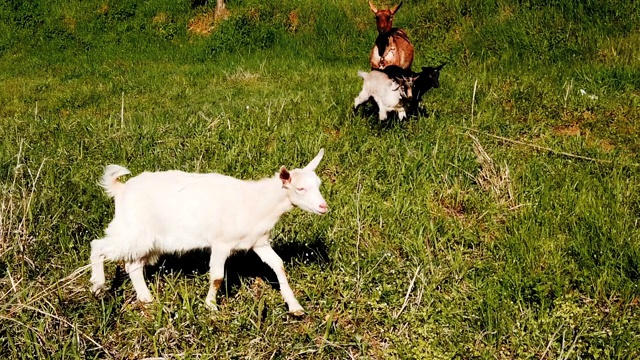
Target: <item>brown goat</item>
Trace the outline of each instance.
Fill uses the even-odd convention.
[[[388,66],[398,66],[403,69],[410,69],[412,64],[414,53],[414,48],[404,30],[392,27],[392,21],[395,14],[401,6],[402,2],[391,9],[378,10],[370,0],[369,5],[375,15],[377,28],[379,34],[371,51],[370,62],[372,69],[383,69]]]

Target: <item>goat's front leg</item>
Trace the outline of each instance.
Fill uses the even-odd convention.
[[[382,59],[382,57],[380,53],[379,48],[376,44],[374,46],[371,53],[370,60],[371,67],[376,69],[380,68],[380,63]]]
[[[205,300],[206,305],[213,310],[217,310],[217,292],[221,285],[224,279],[224,268],[226,260],[230,254],[229,250],[217,248],[212,248],[210,260],[210,285],[208,293]]]
[[[137,260],[135,261],[129,261],[125,262],[125,271],[128,273],[133,285],[138,300],[144,303],[148,303],[153,301],[153,297],[150,292],[145,282],[144,275],[144,267],[145,263],[141,260]]]
[[[406,118],[406,112],[404,108],[405,107],[398,109],[398,116],[399,120],[402,120]]]
[[[281,293],[285,301],[288,305],[289,313],[296,316],[301,316],[304,314],[304,310],[297,300],[287,280],[283,262],[282,260],[272,248],[268,244],[252,248],[254,252],[268,265],[272,268],[276,275],[279,283]]]

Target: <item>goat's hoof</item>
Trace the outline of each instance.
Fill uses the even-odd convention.
[[[218,307],[215,301],[209,300],[211,299],[206,299],[205,302],[205,304],[209,310],[214,311],[218,311]]]
[[[97,295],[101,293],[105,288],[105,284],[103,283],[100,283],[96,284],[92,284],[91,288],[91,292],[95,295]]]
[[[288,313],[292,316],[295,317],[301,317],[305,315],[304,309],[303,308],[299,308],[297,309],[290,309]]]
[[[149,303],[153,302],[153,296],[150,294],[138,294],[137,296],[137,300],[142,303]]]

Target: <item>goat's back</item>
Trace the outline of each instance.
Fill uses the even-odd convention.
[[[382,71],[378,70],[372,70],[368,73],[363,71],[358,71],[358,75],[364,79],[363,88],[371,94],[372,96],[379,93],[385,93],[389,91],[389,89],[396,89],[397,87],[392,78]]]
[[[219,174],[208,174],[188,173],[176,170],[160,172],[145,172],[128,180],[115,198],[115,217],[107,232],[130,233],[134,228],[139,234],[130,234],[144,238],[154,238],[157,243],[161,243],[170,248],[178,238],[187,241],[201,241],[200,246],[205,246],[208,242],[201,242],[216,235],[227,236],[229,228],[234,231],[241,226],[241,221],[252,221],[252,203],[256,200],[252,191],[248,190],[250,182]],[[188,248],[193,248],[194,244],[183,244]],[[167,251],[176,251],[181,250],[168,248]]]
[[[364,78],[363,90],[359,96],[361,98],[365,98],[372,97],[380,109],[388,109],[388,111],[394,110],[400,106],[402,97],[401,90],[401,85],[396,82],[384,72],[380,70],[372,70],[368,73],[358,72],[366,74]]]
[[[214,204],[241,197],[243,181],[232,177],[214,173],[191,173],[175,170],[158,172],[144,172],[126,182],[123,190],[116,198],[116,208],[120,207],[135,208],[142,206],[146,207],[147,211],[166,218],[181,216],[179,211],[192,213],[199,212],[210,207],[212,203]]]

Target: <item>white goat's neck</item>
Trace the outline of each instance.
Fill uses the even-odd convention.
[[[294,207],[289,198],[288,194],[288,190],[283,187],[282,181],[277,174],[273,177],[260,180],[254,182],[255,208],[255,213],[259,219],[263,219],[265,227],[271,229],[283,214],[289,211]]]

